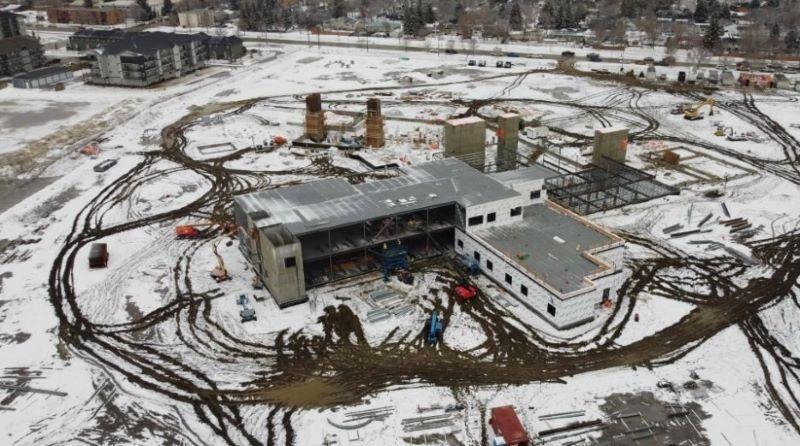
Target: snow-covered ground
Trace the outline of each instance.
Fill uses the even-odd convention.
[[[263,99],[241,114],[222,112],[187,129],[185,153],[191,161],[208,162],[279,135],[292,139],[302,136],[302,94],[322,92],[324,106],[335,112],[361,112],[365,98],[381,91],[388,145],[370,152],[371,158],[410,163],[424,162],[441,154],[439,121],[464,110],[452,99],[501,99],[479,111],[487,117],[501,110],[517,110],[570,133],[591,136],[599,121],[586,107],[602,107],[605,120],[643,132],[650,118],[658,122],[661,134],[719,145],[728,153],[697,145],[682,154],[697,169],[721,177],[745,174],[727,183],[700,181],[676,195],[590,217],[603,225],[645,236],[699,258],[712,258],[724,252],[688,242],[702,238],[749,253],[718,221],[723,200],[733,217],[748,218],[764,239],[794,228],[800,216],[790,204],[800,199],[799,187],[731,155],[745,155],[767,160],[784,159],[783,148],[753,125],[725,109],[694,123],[668,112],[687,99],[661,92],[634,91],[614,83],[530,70],[554,68],[553,61],[526,60],[511,69],[496,69],[490,56],[486,67],[468,67],[464,55],[446,57],[435,54],[269,44],[238,66],[216,66],[170,84],[143,90],[87,86],[76,79],[63,92],[0,89],[0,152],[27,160],[2,166],[2,173],[19,178],[37,176],[57,178],[0,215],[0,239],[14,242],[0,253],[0,380],[67,395],[7,391],[0,420],[1,444],[68,444],[85,438],[95,443],[160,444],[165,443],[222,444],[226,442],[180,390],[164,392],[169,383],[149,386],[145,372],[140,383],[107,363],[109,355],[61,340],[58,326],[72,321],[74,311],[67,302],[53,307],[52,266],[74,227],[92,223],[76,220],[106,188],[148,159],[142,151],[155,151],[159,131],[205,104]],[[436,300],[444,301],[435,270],[417,275],[413,287],[391,282],[410,311],[381,321],[367,322],[370,292],[385,285],[376,274],[309,291],[310,303],[280,310],[264,291],[252,291],[249,268],[235,244],[218,247],[234,280],[217,284],[207,275],[216,263],[207,241],[174,240],[173,225],[182,223],[167,219],[102,237],[110,252],[109,269],[88,269],[86,245],[76,251],[72,273],[78,310],[97,330],[157,317],[159,309],[175,304],[178,291],[189,293],[182,278],[189,277],[200,307],[180,312],[125,339],[140,346],[171,350],[188,366],[201,371],[222,390],[242,390],[261,377],[268,362],[228,353],[218,357],[214,345],[233,342],[219,337],[215,324],[240,342],[245,353],[255,344],[272,344],[284,332],[323,336],[321,320],[327,306],[347,305],[361,320],[368,345],[419,335]],[[795,444],[800,436],[782,419],[764,386],[766,378],[742,330],[731,325],[670,365],[611,369],[562,377],[565,381],[453,389],[421,382],[377,390],[354,406],[288,410],[259,402],[241,407],[242,424],[259,443],[282,442],[287,433],[280,419],[290,419],[295,445],[318,445],[335,434],[339,445],[401,444],[403,419],[442,411],[419,411],[427,405],[467,404],[455,413],[453,426],[425,431],[429,434],[449,432],[465,444],[481,444],[482,409],[513,403],[531,433],[559,425],[538,420],[540,414],[586,409],[588,419],[603,416],[600,407],[610,394],[652,392],[666,402],[697,402],[710,417],[702,422],[712,445],[781,445]],[[166,158],[143,167],[141,183],[122,190],[113,207],[105,201],[100,216],[104,229],[190,205],[211,189],[213,179]],[[529,331],[531,342],[575,342],[593,337],[610,317],[619,324],[625,312],[601,311],[596,322],[559,333],[482,277],[475,281],[498,308],[503,322]],[[620,348],[652,335],[686,317],[695,306],[643,291],[635,303],[636,321],[628,321],[614,342]],[[248,153],[225,162],[228,169],[269,172],[270,186],[313,180],[317,175],[311,158],[282,148],[269,153]],[[455,303],[443,339],[444,348],[481,354],[486,334],[466,304]],[[798,311],[788,300],[762,312],[775,336],[796,352]],[[797,137],[798,130],[789,127],[800,106],[778,95],[755,95],[759,108]],[[345,413],[390,405],[394,410],[386,419],[349,432],[332,425],[345,422]],[[655,168],[641,157],[654,148],[634,139],[629,154],[630,163],[668,181],[682,174]],[[692,227],[711,212],[710,232],[694,238],[670,239],[662,229],[678,223]],[[658,381],[686,382],[692,372],[712,384],[707,392],[671,391],[657,388]],[[565,160],[583,164],[585,146],[570,137],[553,135]],[[718,125],[761,135],[764,142],[730,142],[713,134]],[[235,298],[247,293],[259,320],[242,324]],[[325,152],[334,165],[363,173],[365,167],[336,150]],[[565,48],[519,45],[503,50],[558,54]],[[99,141],[100,153],[95,159],[76,152],[88,139]],[[103,174],[91,168],[106,157],[118,159],[118,164]],[[628,258],[645,258],[654,254],[640,247],[630,247]],[[716,94],[719,103],[742,98],[736,91]],[[121,370],[139,373],[146,365],[119,362]],[[648,48],[624,57],[660,56]],[[724,188],[724,198],[709,198],[705,191]],[[741,280],[768,273],[767,267],[758,267]],[[247,437],[231,433],[231,443],[248,443]],[[280,37],[305,39],[305,34],[285,34]],[[185,222],[207,218],[198,212]]]

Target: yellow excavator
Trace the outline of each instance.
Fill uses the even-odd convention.
[[[700,112],[703,106],[709,106],[709,116],[713,116],[714,110],[715,101],[713,98],[709,98],[702,101],[696,103],[685,109],[684,114],[684,118],[687,120],[699,120],[704,117]]]

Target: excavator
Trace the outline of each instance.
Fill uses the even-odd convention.
[[[714,110],[715,100],[712,98],[708,98],[693,105],[687,108],[684,112],[684,118],[687,120],[698,120],[703,119],[704,116],[700,113],[702,107],[707,106],[709,107],[709,116],[713,116]]]
[[[213,279],[218,283],[229,280],[231,279],[225,267],[224,260],[218,252],[218,246],[224,237],[225,236],[220,236],[215,239],[212,243],[212,251],[214,255],[217,259],[217,266],[212,270],[210,274]]]

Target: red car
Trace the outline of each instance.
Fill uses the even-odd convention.
[[[471,299],[475,297],[477,293],[477,288],[472,285],[459,285],[455,287],[455,291],[458,296],[461,300],[467,300]]]

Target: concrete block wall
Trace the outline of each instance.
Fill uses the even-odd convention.
[[[591,321],[597,316],[604,289],[608,288],[611,300],[616,298],[616,292],[624,279],[623,275],[620,271],[599,278],[584,292],[562,299],[535,280],[520,267],[492,248],[460,230],[456,230],[455,251],[474,259],[474,253],[478,251],[480,258],[479,263],[482,272],[505,289],[525,305],[555,327],[563,329]],[[622,257],[623,246],[621,246],[613,249],[620,251],[605,255]],[[555,308],[555,317],[548,312],[548,303]],[[506,274],[511,276],[511,286],[506,282]],[[523,284],[527,289],[527,296],[521,290]],[[492,263],[492,270],[488,269],[487,260]]]
[[[494,226],[518,222],[522,222],[523,217],[522,211],[518,216],[511,216],[511,209],[519,207],[523,207],[529,203],[525,196],[518,196],[510,198],[476,206],[471,206],[466,209],[466,230],[469,232]],[[469,219],[477,216],[483,216],[483,223],[475,226],[468,226]],[[495,214],[495,221],[489,223],[488,216],[491,212]]]
[[[511,187],[514,191],[518,192],[525,198],[525,202],[524,206],[527,206],[535,204],[542,204],[547,197],[546,191],[544,188],[544,179],[539,179],[522,182],[516,182],[511,185]],[[540,196],[536,198],[531,198],[531,192],[540,190]]]

